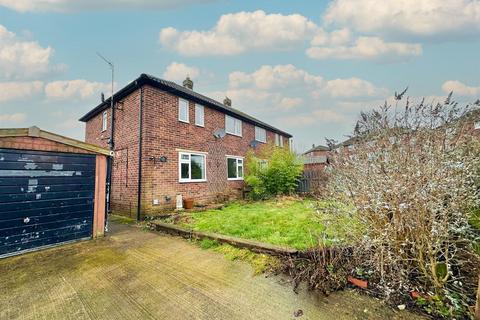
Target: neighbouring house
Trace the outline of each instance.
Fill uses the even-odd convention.
[[[329,163],[329,158],[328,156],[330,151],[331,151],[329,147],[321,145],[315,146],[317,145],[313,144],[311,149],[303,153],[304,165],[304,171],[319,170],[323,170]]]
[[[212,202],[221,197],[240,196],[243,188],[244,158],[249,150],[257,150],[267,143],[283,147],[289,147],[291,135],[232,107],[231,100],[227,98],[221,103],[193,91],[193,81],[188,78],[181,85],[148,75],[143,74],[113,95],[114,108],[111,108],[111,100],[107,99],[94,108],[79,120],[86,123],[86,142],[109,148],[115,152],[111,167],[111,186],[110,209],[116,213],[139,218],[145,215],[155,215],[175,207],[177,194],[187,198],[193,198],[196,204]]]

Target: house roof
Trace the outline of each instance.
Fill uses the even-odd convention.
[[[272,131],[292,138],[292,135],[286,132],[276,128],[245,113],[234,108],[225,105],[215,100],[170,81],[162,79],[146,74],[141,74],[139,77],[115,93],[113,97],[117,101],[125,97],[142,86],[147,84],[159,89],[173,93],[178,96],[200,103],[212,108],[223,112],[227,114],[238,118],[245,121]],[[85,122],[92,118],[109,107],[111,98],[108,98],[79,119],[80,121]]]
[[[313,147],[307,151],[303,153],[306,154],[316,151],[330,151],[330,148],[326,146],[320,145]]]
[[[41,138],[59,143],[70,146],[89,151],[93,153],[106,155],[109,156],[111,155],[111,151],[97,146],[92,144],[87,143],[74,139],[53,133],[46,131],[42,130],[35,126],[27,128],[0,128],[0,138],[9,137],[32,137]]]

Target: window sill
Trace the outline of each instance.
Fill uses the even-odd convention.
[[[203,180],[179,180],[179,183],[200,183],[207,182],[207,180],[205,179],[201,179]]]
[[[204,125],[196,124],[195,125],[195,126],[203,128],[206,127]]]
[[[228,181],[242,181],[245,179],[241,178],[227,178]]]
[[[255,139],[256,142],[262,143],[266,144],[267,143],[265,139],[265,141],[262,141]]]
[[[180,119],[177,121],[184,123],[190,124],[190,122],[188,121],[180,120]]]
[[[244,136],[233,133],[226,132],[226,134],[238,137],[242,137],[241,138]]]

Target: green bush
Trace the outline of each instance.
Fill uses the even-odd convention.
[[[263,199],[279,195],[287,195],[293,193],[296,189],[298,184],[298,180],[303,170],[302,160],[298,158],[296,154],[285,148],[280,148],[273,146],[266,146],[257,154],[250,152],[247,154],[246,165],[246,171],[245,182],[251,189],[250,196],[254,199]]]

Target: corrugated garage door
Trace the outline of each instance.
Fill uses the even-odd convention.
[[[60,243],[91,237],[92,233],[94,205],[95,173],[95,155],[88,155],[5,149],[0,149],[0,257],[14,254]]]

